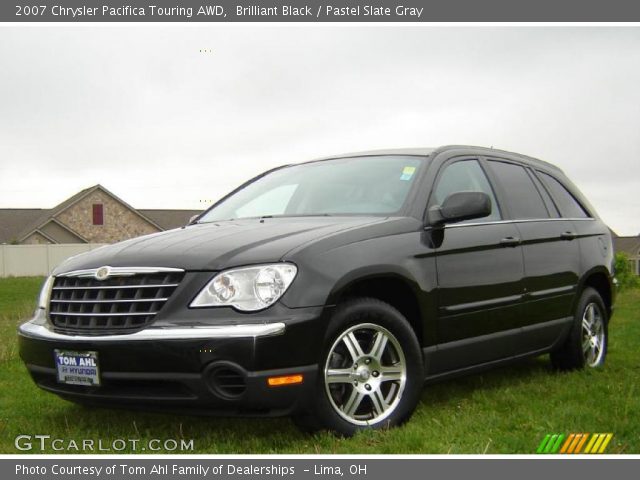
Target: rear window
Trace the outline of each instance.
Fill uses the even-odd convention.
[[[549,213],[540,194],[528,173],[524,167],[518,165],[497,161],[489,161],[491,168],[498,180],[506,197],[506,206],[511,215],[515,219],[528,219],[549,218]]]
[[[539,176],[541,180],[552,196],[562,216],[566,218],[587,218],[590,216],[586,211],[568,190],[557,180],[553,177],[543,172],[538,172]]]

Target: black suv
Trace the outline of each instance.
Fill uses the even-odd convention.
[[[579,191],[559,169],[547,163],[513,153],[477,147],[453,146],[432,149],[377,151],[340,156],[271,170],[242,185],[183,228],[128,240],[69,259],[54,271],[43,287],[35,317],[19,328],[20,353],[33,379],[41,388],[78,403],[163,408],[234,415],[292,415],[302,426],[327,428],[347,435],[363,428],[395,425],[407,419],[417,405],[424,382],[474,371],[529,356],[550,353],[553,366],[562,369],[602,366],[607,350],[607,328],[614,301],[611,233]]]

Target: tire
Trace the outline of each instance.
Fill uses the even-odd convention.
[[[561,370],[569,370],[582,369],[586,367],[595,368],[603,366],[606,358],[608,342],[608,316],[604,303],[599,293],[592,288],[588,287],[582,293],[578,302],[574,317],[574,323],[567,339],[559,348],[551,353],[551,361],[554,368]]]
[[[411,416],[420,398],[424,379],[424,368],[421,348],[412,328],[404,316],[392,306],[379,300],[370,298],[352,299],[339,305],[332,317],[323,346],[314,398],[311,407],[307,413],[294,419],[300,428],[307,431],[321,429],[327,429],[343,436],[350,436],[360,430],[392,427],[401,424]]]

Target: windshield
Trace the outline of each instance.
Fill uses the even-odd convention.
[[[418,168],[424,157],[400,155],[387,155],[329,160],[297,165],[276,170],[258,179],[230,196],[207,212],[198,222],[206,222],[255,217],[280,216],[345,215],[393,214],[402,208],[410,188],[417,176]]]

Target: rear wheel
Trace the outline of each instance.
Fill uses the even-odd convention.
[[[608,320],[605,306],[599,293],[591,288],[586,288],[583,292],[578,303],[571,332],[563,345],[551,354],[552,363],[557,369],[565,370],[580,369],[586,367],[596,368],[603,365],[606,357],[608,341]]]
[[[326,428],[344,435],[350,435],[361,429],[387,427],[397,425],[409,418],[419,399],[423,381],[422,356],[418,341],[410,325],[401,313],[391,306],[378,300],[363,298],[349,301],[338,307],[332,319],[319,370],[316,398],[311,412],[304,418],[298,420],[307,430],[314,422],[316,428]]]

